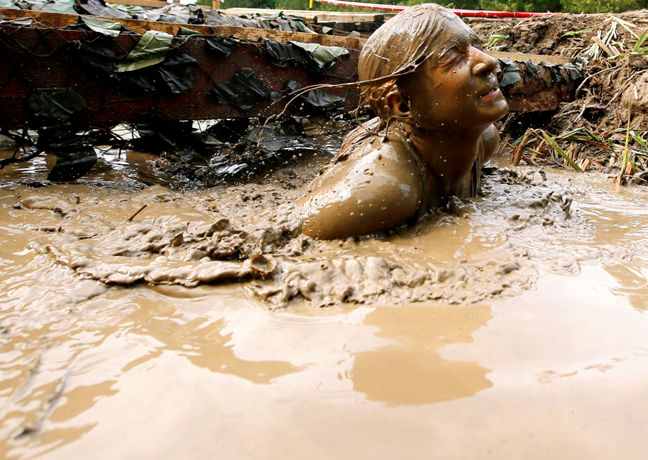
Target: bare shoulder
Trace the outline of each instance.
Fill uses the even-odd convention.
[[[350,153],[346,159],[334,165],[312,183],[306,196],[301,200],[303,221],[303,231],[310,236],[326,239],[339,238],[364,234],[396,227],[404,223],[417,213],[421,201],[422,189],[421,172],[415,158],[398,142],[384,142],[376,138],[372,141],[365,143]]]

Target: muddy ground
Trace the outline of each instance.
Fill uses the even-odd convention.
[[[465,458],[644,458],[648,408],[645,387],[648,350],[648,197],[645,186],[615,186],[613,173],[581,173],[539,165],[512,167],[505,151],[485,170],[483,195],[431,214],[415,226],[364,238],[322,243],[299,234],[292,201],[335,152],[336,129],[310,129],[302,137],[308,148],[268,157],[269,165],[213,187],[188,188],[189,181],[209,182],[208,166],[174,162],[171,156],[105,149],[89,175],[71,184],[54,184],[45,179],[55,158],[43,158],[0,170],[0,455],[4,458],[186,458],[189,451],[196,458]],[[522,35],[516,46],[530,41]]]
[[[435,451],[444,458],[526,455],[530,458],[606,458],[621,451],[625,458],[640,458],[646,450],[640,435],[646,422],[644,405],[648,282],[648,202],[643,186],[614,187],[605,174],[584,174],[527,167],[510,169],[501,157],[484,177],[484,196],[435,213],[413,227],[382,236],[321,243],[297,234],[290,201],[330,156],[315,155],[249,183],[184,192],[147,184],[155,157],[132,152],[120,159],[109,157],[103,170],[71,185],[47,185],[45,160],[3,171],[0,199],[1,244],[0,275],[2,313],[0,342],[1,454],[6,458],[67,458],[92,454],[98,458],[185,458],[188,450],[202,458],[302,458],[306,451],[314,458],[393,457],[406,450],[416,459]]]
[[[648,182],[647,144],[648,130],[648,49],[644,40],[648,29],[648,13],[644,10],[613,15],[609,14],[578,15],[560,14],[520,21],[515,19],[499,20],[472,20],[469,24],[486,42],[488,48],[498,51],[564,56],[584,65],[586,77],[577,90],[573,102],[566,103],[555,113],[513,114],[504,126],[504,134],[509,136],[511,154],[528,128],[539,128],[554,136],[567,155],[582,169],[594,168],[620,174],[619,169],[623,169],[621,184],[628,179],[644,185]],[[532,143],[523,151],[519,151],[516,163],[522,159],[525,163],[568,164],[556,151],[539,142]],[[625,146],[630,147],[634,164],[631,169],[622,159]],[[575,130],[582,130],[561,140],[558,136]],[[638,135],[626,140],[629,130]]]

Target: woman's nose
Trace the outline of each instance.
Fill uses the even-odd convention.
[[[473,64],[472,69],[473,75],[479,76],[484,74],[493,73],[493,74],[497,73],[498,63],[496,59],[480,50],[474,47],[471,47],[471,56]]]

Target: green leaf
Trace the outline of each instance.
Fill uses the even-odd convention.
[[[192,29],[181,26],[180,26],[176,35],[179,36],[201,35],[203,35],[201,33]]]
[[[116,72],[127,72],[137,70],[158,64],[164,61],[173,39],[172,35],[163,32],[148,30],[142,37],[122,62],[117,65]]]
[[[641,50],[644,43],[648,40],[648,29],[644,31],[635,45],[633,49],[633,51],[637,52],[641,52],[641,54],[646,54],[645,50]]]
[[[119,23],[97,18],[85,16],[81,16],[81,21],[88,27],[92,30],[107,36],[114,37],[118,36],[122,28],[121,24]]]
[[[502,45],[497,45],[498,42],[507,38],[507,35],[495,34],[491,34],[488,39],[486,46],[486,48],[491,50],[496,51],[502,48],[504,46]]]
[[[323,66],[343,55],[350,54],[346,48],[334,46],[325,46],[314,43],[307,43],[291,41],[291,43],[307,51],[320,66]]]
[[[636,144],[637,144],[644,149],[644,153],[639,153],[642,155],[648,156],[648,140],[645,139],[633,131],[631,129],[630,134],[630,135]]]
[[[548,133],[542,130],[538,130],[545,141],[555,152],[559,153],[566,162],[576,170],[580,172],[583,172],[581,167],[569,157],[569,156]]]
[[[587,28],[585,29],[583,29],[574,31],[570,31],[563,34],[562,37],[569,37],[578,36],[591,31],[591,29]]]

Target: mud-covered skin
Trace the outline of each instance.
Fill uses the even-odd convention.
[[[361,54],[359,72],[361,80],[385,79],[411,65],[415,69],[368,90],[370,103],[379,116],[350,134],[341,149],[337,162],[311,184],[305,195],[298,203],[302,206],[303,232],[312,237],[322,239],[342,238],[395,228],[415,219],[433,207],[443,203],[452,195],[473,197],[477,190],[479,170],[495,150],[499,137],[493,123],[508,113],[508,106],[497,84],[497,61],[476,47],[475,35],[464,23],[437,6],[421,6],[407,13],[397,15],[384,26],[388,32],[380,31],[369,39]],[[389,44],[402,36],[409,37],[410,43],[402,49]],[[386,62],[382,67],[375,61]],[[428,47],[429,53],[420,53]]]
[[[398,140],[393,138],[384,142],[375,138],[366,143],[344,161],[335,164],[311,184],[307,196],[297,202],[302,206],[303,232],[311,237],[327,239],[359,235],[394,228],[402,224],[417,212],[425,196],[424,181],[424,173],[419,160],[406,149]]]
[[[415,153],[412,146],[402,142],[403,132],[390,134],[385,141],[378,136],[373,136],[358,146],[353,146],[348,157],[333,164],[310,184],[304,197],[296,202],[302,207],[302,231],[313,238],[331,239],[362,235],[373,232],[395,228],[414,219],[431,207],[440,205],[447,196],[469,197],[474,196],[475,184],[478,180],[472,169],[474,163],[478,171],[492,155],[499,140],[499,134],[492,124],[477,140],[476,155],[472,162],[456,163],[452,172],[447,168],[446,176],[456,178],[447,182],[443,173],[435,174]],[[357,129],[361,131],[371,129],[373,120]]]

